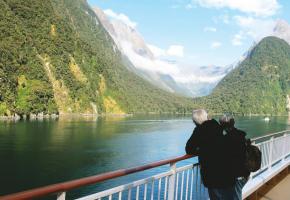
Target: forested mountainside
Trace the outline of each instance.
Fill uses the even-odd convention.
[[[111,38],[100,23],[97,17],[85,0],[0,0],[0,39],[0,115],[26,115],[32,113],[43,113],[47,114],[58,113],[85,113],[89,114],[104,113],[115,113],[158,112],[184,112],[192,109],[192,100],[174,95],[158,89],[138,76],[128,70],[122,60],[122,56]]]
[[[211,65],[207,66],[197,66],[192,63],[181,63],[173,56],[167,55],[166,51],[158,48],[147,43],[141,33],[139,32],[137,27],[133,27],[119,19],[113,18],[108,15],[100,8],[94,6],[93,8],[98,17],[100,22],[110,35],[125,58],[131,61],[131,65],[130,70],[159,88],[177,94],[189,97],[195,97],[208,95],[216,85],[234,65],[232,65],[225,67]],[[165,71],[171,71],[167,68],[173,68],[181,72],[179,75],[170,73]],[[160,50],[162,55],[158,55],[154,54],[154,48]],[[207,81],[209,77],[211,77],[211,81]]]
[[[244,114],[287,114],[287,97],[290,93],[290,47],[284,40],[273,37],[266,37],[255,46],[248,56],[237,68],[232,71],[217,85],[212,94],[204,98],[199,98],[195,99],[196,102],[206,108],[216,113],[230,112]]]

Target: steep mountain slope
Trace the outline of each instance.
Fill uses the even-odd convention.
[[[163,58],[169,55],[163,55],[160,57],[156,56],[152,51],[152,45],[148,45],[136,28],[129,25],[119,20],[110,18],[98,7],[94,7],[95,12],[99,18],[101,23],[112,37],[125,58],[131,61],[132,65],[129,69],[143,78],[160,88],[170,92],[180,94],[191,97],[198,96],[203,96],[209,94],[216,85],[224,76],[228,68],[207,66],[208,67],[199,67],[191,65],[189,66],[176,62],[174,57],[169,60],[175,61],[173,62],[168,60],[168,58]],[[218,73],[215,68],[220,68]],[[166,51],[160,49],[157,51]],[[166,54],[166,52],[162,52],[161,54]],[[170,71],[174,71],[174,73],[170,73]],[[186,70],[186,72],[182,71]]]
[[[32,113],[94,113],[117,113],[148,112],[184,112],[192,107],[191,100],[173,95],[156,88],[128,70],[124,64],[123,59],[114,42],[100,23],[98,18],[85,0],[50,0],[46,1],[32,0],[0,0],[0,39],[0,115],[10,115],[16,113],[20,115],[26,115]]]
[[[290,46],[283,40],[273,37],[266,37],[257,44],[250,53],[248,57],[235,69],[228,74],[217,86],[214,90],[212,94],[204,98],[198,98],[195,101],[213,112],[217,113],[228,112],[250,114],[285,114],[287,111],[287,105],[286,103],[287,97],[290,93]]]
[[[100,21],[104,27],[108,32],[114,40],[119,49],[123,54],[125,59],[129,59],[133,65],[129,69],[141,77],[145,79],[153,84],[158,87],[162,89],[172,93],[183,94],[188,94],[188,91],[177,84],[173,78],[169,76],[171,75],[161,73],[157,71],[150,71],[143,67],[148,63],[153,66],[161,63],[156,63],[156,59],[155,57],[138,31],[134,28],[126,24],[119,20],[113,19],[109,19],[103,11],[99,7],[94,7],[94,10]]]

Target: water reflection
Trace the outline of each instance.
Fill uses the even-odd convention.
[[[121,116],[104,117],[100,117],[96,119],[88,118],[68,118],[55,121],[48,120],[27,122],[9,123],[11,122],[0,122],[0,161],[1,159],[0,171],[1,183],[0,194],[5,194],[35,187],[73,179],[118,169],[123,168],[130,167],[179,155],[184,154],[184,145],[191,134],[194,127],[190,116],[175,116],[171,115],[165,116],[156,115],[146,116],[145,115],[120,117]],[[267,133],[283,130],[288,127],[289,117],[274,117],[266,124],[262,117],[236,117],[237,127],[247,131],[249,138]],[[166,166],[156,169],[147,171],[143,173],[126,177],[113,182],[107,182],[78,191],[78,193],[90,192],[105,188],[159,172],[166,168]],[[192,163],[192,160],[184,163]]]

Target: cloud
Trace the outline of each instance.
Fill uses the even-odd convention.
[[[203,7],[210,8],[218,8],[216,9],[224,8],[228,8],[234,10],[238,10],[245,13],[249,14],[253,14],[257,16],[263,16],[263,17],[267,16],[271,16],[275,15],[280,7],[281,7],[277,0],[193,0],[192,2],[197,4]]]
[[[184,47],[180,45],[171,45],[167,51],[167,54],[170,56],[183,57],[184,55]]]
[[[147,44],[147,45],[150,50],[154,55],[156,57],[166,56],[166,51],[156,46],[151,44]]]
[[[168,63],[159,59],[149,59],[138,54],[134,51],[131,43],[126,41],[122,41],[121,44],[124,54],[127,56],[134,65],[135,66],[140,69],[149,71],[153,72],[157,72],[165,74],[177,74],[179,70],[175,64]]]
[[[126,37],[116,37],[118,36],[112,38],[115,40],[123,54],[127,56],[128,58],[137,69],[143,70],[148,72],[153,78],[156,77],[158,78],[157,73],[165,74],[166,75],[170,75],[176,82],[189,84],[194,83],[215,83],[225,75],[215,74],[209,74],[191,64],[187,64],[181,63],[181,59],[176,58],[179,57],[184,57],[184,46],[178,44],[173,44],[168,46],[168,48],[161,48],[155,45],[144,43],[154,55],[154,57],[143,56],[136,51],[134,43]],[[118,14],[109,9],[104,11],[110,18],[111,20],[115,19],[120,20],[125,23],[133,27],[137,25],[137,23],[131,21],[126,15],[122,14]]]
[[[204,30],[204,32],[215,32],[218,30],[214,27],[205,27]]]
[[[190,64],[181,64],[179,65],[180,73],[175,76],[174,78],[177,82],[182,83],[216,83],[220,80],[226,75],[226,71],[225,68],[216,66],[201,66],[203,67],[198,66],[194,66]]]
[[[215,83],[222,79],[225,75],[226,74],[214,76],[205,76],[207,75],[202,76],[198,74],[194,74],[194,72],[191,73],[193,74],[181,76],[177,76],[173,79],[176,79],[174,80],[180,83],[193,83],[191,82],[198,83]]]
[[[106,9],[105,11],[104,9],[104,12],[108,17],[122,21],[122,22],[131,27],[134,28],[137,26],[137,23],[131,20],[130,19],[128,16],[122,13],[119,14],[110,9]]]
[[[214,49],[218,48],[223,44],[221,43],[216,41],[211,43],[211,48]]]
[[[173,56],[176,57],[183,57],[184,55],[184,47],[181,45],[170,45],[168,49],[166,50],[160,48],[156,46],[151,44],[147,44],[147,45],[150,50],[154,55],[157,58],[162,56],[167,57]]]
[[[215,83],[223,78],[226,74],[210,74],[206,71],[201,69],[202,68],[189,65],[188,66],[178,63],[170,63],[166,61],[157,58],[155,59],[149,59],[138,54],[133,50],[132,45],[128,42],[124,41],[120,43],[125,54],[130,60],[134,65],[136,67],[142,70],[170,75],[176,82],[183,83]],[[161,55],[162,54],[167,51],[164,51],[160,48],[153,45],[149,45],[150,50],[152,47],[162,51]]]
[[[232,40],[232,45],[235,46],[239,46],[243,45],[242,39],[243,41],[244,38],[243,33],[237,33],[239,34],[235,34]]]
[[[234,20],[239,27],[240,27],[242,32],[245,37],[250,37],[254,39],[255,40],[259,40],[262,38],[271,34],[276,24],[276,21],[272,19],[264,19],[256,18],[248,16],[234,16]]]

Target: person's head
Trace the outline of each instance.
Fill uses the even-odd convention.
[[[208,116],[207,112],[203,109],[196,109],[198,110],[193,110],[192,117],[193,122],[197,125],[201,125],[204,122],[208,120]]]
[[[223,129],[227,130],[230,129],[234,128],[235,122],[234,118],[233,116],[228,114],[224,114],[223,116],[219,118],[219,122]]]

